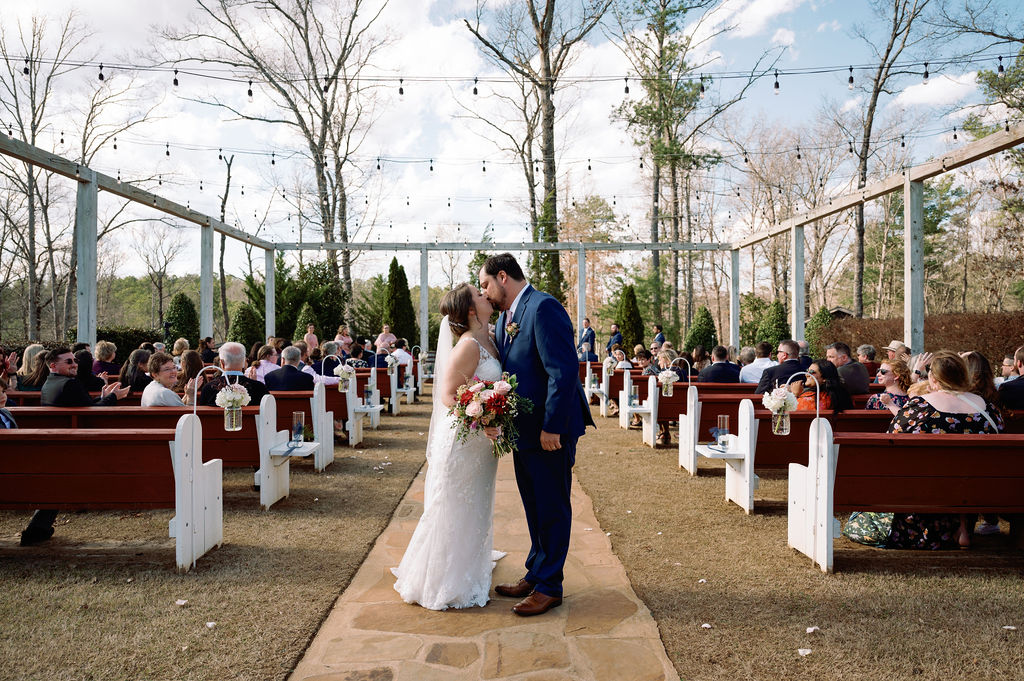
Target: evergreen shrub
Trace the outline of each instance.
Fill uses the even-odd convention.
[[[718,345],[717,335],[714,320],[706,306],[699,306],[695,313],[693,322],[686,335],[683,348],[685,352],[690,353],[697,345],[701,345],[710,353],[711,349]]]

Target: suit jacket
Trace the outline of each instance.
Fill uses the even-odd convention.
[[[507,312],[501,312],[496,327],[496,340],[503,369],[518,378],[518,394],[531,400],[534,406],[533,413],[521,413],[515,421],[519,432],[518,445],[520,449],[540,449],[540,431],[558,434],[574,440],[583,434],[587,425],[594,425],[578,374],[579,366],[575,349],[572,344],[572,325],[564,307],[552,296],[528,286],[520,298],[513,319],[506,319]],[[518,324],[518,330],[514,337],[507,337],[505,326],[510,323]]]
[[[372,357],[372,361],[367,361],[370,367],[382,368],[386,368],[387,366],[386,360],[387,354],[376,353]]]
[[[1005,381],[998,387],[998,394],[1005,408],[1012,409],[1024,409],[1024,377],[1009,381]]]
[[[248,406],[259,406],[263,397],[269,393],[267,386],[258,381],[242,376],[233,376],[231,382],[243,385],[250,395],[250,401]],[[221,375],[204,384],[200,394],[199,406],[216,406],[216,395],[227,383],[225,376]]]
[[[595,353],[591,352],[585,354],[581,352],[577,355],[580,362],[598,362],[599,360],[598,356]]]
[[[723,361],[721,362],[716,362],[701,370],[698,377],[698,382],[731,383],[739,383],[740,368],[738,365]]]
[[[51,373],[47,378],[41,389],[40,406],[74,407],[89,406],[106,406],[116,404],[117,400],[115,393],[110,393],[106,397],[94,398],[88,393],[85,387],[77,378]]]
[[[657,342],[658,344],[662,344],[666,341],[664,334],[660,332],[654,336],[652,343],[653,342]]]
[[[606,346],[607,353],[610,354],[612,346],[616,344],[622,345],[623,341],[623,337],[621,333],[617,332],[612,335]]]
[[[577,349],[581,348],[583,343],[589,343],[591,351],[595,351],[595,332],[593,327],[583,329],[580,335],[579,341],[577,344]]]
[[[802,368],[801,370],[805,370],[810,367],[814,360],[810,355],[801,355],[799,360]]]
[[[777,385],[786,385],[792,375],[803,370],[799,359],[787,359],[787,360],[773,367],[766,368],[762,374],[758,386],[755,391],[756,395],[772,391]]]
[[[0,412],[3,416],[0,420],[0,429],[16,428],[18,427],[16,421],[10,411],[5,408],[0,408]]]
[[[864,365],[857,361],[852,361],[838,368],[838,372],[843,381],[847,391],[851,396],[869,393],[869,378],[867,370]]]
[[[299,391],[312,390],[314,386],[314,380],[313,376],[300,370],[296,367],[291,365],[285,365],[278,369],[270,372],[265,377],[265,383],[268,389],[274,391]]]

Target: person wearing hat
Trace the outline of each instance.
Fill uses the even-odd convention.
[[[901,359],[906,360],[910,353],[910,349],[900,340],[893,340],[886,346],[883,349],[887,351],[887,358],[891,360],[894,359]]]

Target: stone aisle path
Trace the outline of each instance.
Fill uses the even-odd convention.
[[[403,603],[393,588],[395,579],[388,569],[399,563],[422,510],[425,468],[415,479],[391,521],[336,604],[290,678],[294,681],[456,681],[466,679],[507,679],[511,681],[677,681],[679,677],[668,660],[655,623],[645,605],[633,592],[623,567],[597,523],[591,501],[574,478],[572,542],[566,568],[564,605],[538,617],[522,618],[509,611],[515,600],[494,596],[487,607],[436,612]],[[495,568],[494,583],[519,580],[529,544],[524,515],[515,482],[511,456],[499,462],[495,510],[495,548],[509,552]],[[581,452],[587,447],[587,437],[580,441]]]

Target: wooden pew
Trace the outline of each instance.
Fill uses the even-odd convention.
[[[654,376],[643,377],[642,370],[630,370],[623,373],[623,388],[618,392],[619,406],[619,426],[624,429],[628,429],[634,413],[642,418],[645,416],[649,417],[652,413],[652,407],[650,401],[650,393],[655,392],[656,380]],[[631,400],[631,391],[636,388],[636,401]]]
[[[1007,515],[1024,513],[1024,434],[978,435],[835,433],[826,419],[814,421],[807,465],[791,464],[789,470],[788,544],[809,557],[825,572],[833,572],[833,540],[840,533],[836,512],[864,511],[944,513],[996,513]],[[1010,530],[1020,538],[1017,524]]]
[[[369,416],[371,429],[377,430],[380,423],[380,415],[384,408],[381,402],[381,394],[377,387],[377,378],[376,369],[369,368],[356,369],[356,379],[355,379],[357,394],[362,396],[363,404],[360,408]]]
[[[188,571],[200,556],[223,542],[222,462],[218,459],[202,463],[202,428],[198,417],[188,414],[180,416],[174,429],[129,430],[95,429],[0,429],[0,508],[24,510],[47,508],[72,510],[174,508],[175,516],[169,523],[169,535],[175,539],[176,566],[180,572]]]
[[[259,486],[261,507],[266,511],[279,500],[288,496],[290,489],[290,461],[292,457],[314,457],[318,470],[322,470],[321,464],[326,467],[325,460],[333,461],[333,450],[329,454],[323,451],[323,445],[320,441],[306,442],[296,446],[289,446],[289,427],[279,431],[277,395],[284,395],[283,401],[288,400],[287,393],[273,392],[263,397],[261,401],[257,424],[260,464],[255,476],[255,483]],[[320,417],[326,424],[333,446],[333,419],[329,413]],[[318,392],[314,390],[314,400],[319,399],[321,408],[323,404],[323,384],[317,384]],[[291,412],[288,410],[289,425]]]
[[[40,391],[7,391],[9,406],[40,406]],[[139,406],[141,401],[141,392],[133,393],[124,398],[117,401],[117,406]],[[91,392],[90,394],[93,398],[97,398],[102,395],[98,392]]]
[[[337,385],[325,386],[325,408],[337,417],[341,416],[344,421],[344,427],[348,435],[348,444],[353,447],[361,443],[363,439],[363,422],[366,412],[360,410],[363,401],[356,396],[356,381],[350,381],[346,392],[340,392]]]
[[[334,433],[333,424],[334,414],[326,410],[326,398],[327,386],[318,382],[312,391],[270,391],[275,398],[276,430],[290,431],[293,412],[303,412],[305,416],[305,423],[312,427],[314,439],[320,446],[314,456],[314,468],[321,473],[334,459]]]

